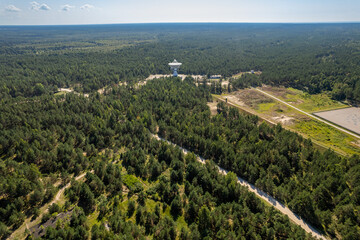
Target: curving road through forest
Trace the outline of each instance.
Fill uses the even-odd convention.
[[[252,184],[237,176],[239,184],[248,188],[248,190],[254,193],[258,197],[262,199],[285,215],[288,216],[291,221],[302,228],[308,233],[312,234],[312,236],[324,240],[328,239],[317,230],[297,215],[284,205],[266,193],[256,187]],[[185,155],[192,152],[179,146],[167,140],[162,138],[157,135],[151,135],[157,139],[166,142],[169,144],[179,147]],[[227,175],[228,171],[218,166],[220,174]],[[205,159],[195,154],[197,159],[200,163],[205,164]]]

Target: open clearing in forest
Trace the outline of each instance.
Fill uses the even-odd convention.
[[[360,153],[359,143],[359,139],[342,132],[324,123],[310,117],[288,106],[269,97],[254,89],[243,89],[238,91],[216,97],[224,101],[228,100],[228,104],[235,106],[248,113],[257,115],[268,122],[276,124],[279,123],[285,128],[296,132],[308,138],[312,138],[312,141],[323,148],[331,148],[340,154],[344,155]],[[326,94],[310,95],[298,90],[287,88],[282,88],[263,86],[260,90],[265,91],[289,104],[309,113],[319,111],[338,109],[347,109],[348,105],[335,101],[331,100]]]
[[[244,74],[252,74],[252,72],[250,71],[248,72],[240,72],[238,73],[233,75],[232,78],[239,78]],[[254,74],[257,75],[261,75],[262,72],[260,71],[254,71]]]
[[[22,225],[11,234],[8,239],[25,239],[27,235],[25,232],[26,228],[28,230],[41,223],[41,219],[43,215],[44,214],[48,212],[48,207],[55,203],[59,205],[59,202],[63,203],[64,196],[65,190],[71,186],[70,182],[63,187],[58,191],[53,200],[49,203],[43,205],[40,209],[40,214],[36,219],[32,219],[32,215],[27,218],[26,218]],[[85,177],[86,173],[83,173],[75,178],[76,181],[78,181]]]
[[[165,78],[172,77],[172,75],[168,74],[156,74],[154,75],[150,75],[146,80],[146,81],[160,78]],[[205,76],[199,75],[191,75],[179,74],[178,77],[179,77],[183,80],[188,76],[190,76],[196,80],[201,80],[199,79],[205,78]]]
[[[217,114],[217,107],[218,101],[214,101],[212,102],[208,102],[207,105],[209,106],[211,113],[212,117],[213,116]]]
[[[296,89],[291,88],[275,87],[265,86],[265,85],[259,89],[268,93],[306,112],[311,113],[321,111],[327,111],[331,110],[344,108],[348,108],[349,106],[343,103],[330,99],[328,95],[324,93],[312,95]]]
[[[54,94],[55,96],[64,95],[68,93],[73,93],[77,95],[83,95],[85,97],[89,97],[89,94],[83,93],[79,93],[70,88],[59,88],[57,93]]]

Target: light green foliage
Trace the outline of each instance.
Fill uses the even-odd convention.
[[[278,104],[274,102],[269,102],[271,103],[261,103],[257,105],[257,108],[259,112],[266,112],[270,110],[275,106]]]
[[[123,176],[123,181],[126,186],[131,190],[136,192],[141,190],[142,188],[143,190],[143,185],[138,179],[136,176],[128,174],[127,174]]]
[[[358,141],[356,138],[347,135],[323,123],[313,120],[307,121],[300,121],[291,127],[297,131],[304,133],[312,139],[314,139],[318,142],[323,146],[327,148],[332,148],[339,149],[342,154],[346,154],[350,155],[355,154],[360,154],[360,148],[354,144]]]
[[[289,88],[288,90],[289,90],[295,93],[296,94],[287,94],[284,100],[305,111],[310,113],[314,112],[331,110],[348,107],[349,106],[338,101],[332,100],[327,93],[315,94],[311,94],[294,89]]]

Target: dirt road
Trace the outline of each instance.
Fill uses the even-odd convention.
[[[57,203],[60,199],[60,198],[64,193],[65,190],[71,186],[71,183],[68,183],[62,188],[58,191],[55,197],[51,202],[46,204],[40,208],[40,213],[41,213],[34,221],[30,221],[32,217],[27,218],[21,226],[16,230],[12,233],[8,239],[26,239],[23,235],[26,229],[29,229],[39,223],[44,213],[48,212],[48,207],[52,205],[53,203]],[[77,181],[85,177],[86,173],[83,173],[75,178]]]
[[[291,221],[298,225],[302,228],[308,233],[312,234],[315,238],[326,240],[326,238],[312,226],[306,222],[284,205],[269,195],[243,179],[238,176],[238,183],[243,186],[247,187],[249,191],[253,192],[256,196],[262,199],[287,216],[288,216]],[[157,135],[151,135],[155,138],[159,140],[164,141],[172,145],[177,146],[177,145],[171,142],[161,138]],[[227,175],[228,171],[218,166],[220,174]],[[203,164],[205,164],[205,159],[197,155],[197,160]],[[190,151],[179,146],[178,147],[186,154],[191,153]]]

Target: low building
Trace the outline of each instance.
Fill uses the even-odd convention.
[[[220,75],[212,75],[211,74],[210,79],[220,79],[223,77]]]

